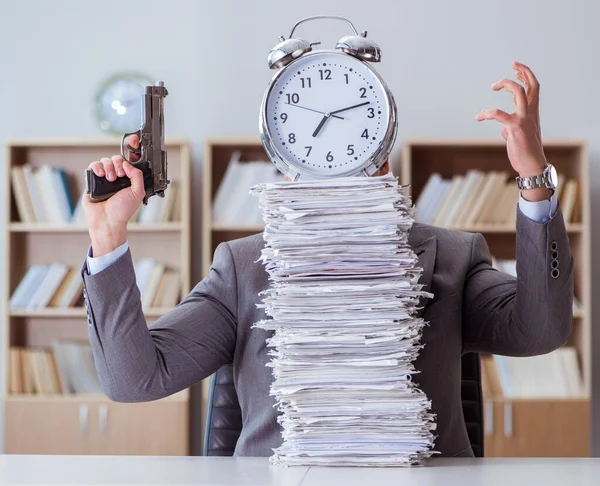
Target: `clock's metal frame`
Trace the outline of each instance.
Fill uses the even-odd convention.
[[[307,53],[278,70],[270,81],[263,96],[259,117],[259,128],[261,140],[267,154],[279,171],[294,181],[303,180],[328,179],[333,177],[370,176],[377,172],[389,157],[397,136],[397,110],[394,98],[386,83],[370,64],[338,50],[323,49]],[[289,69],[293,70],[295,64],[309,57],[315,57],[322,54],[333,54],[350,58],[356,62],[364,65],[382,85],[385,95],[385,102],[387,106],[389,115],[387,129],[382,141],[372,155],[356,168],[344,173],[332,176],[305,168],[296,161],[287,159],[277,148],[273,140],[268,124],[267,109],[269,99],[276,82]]]

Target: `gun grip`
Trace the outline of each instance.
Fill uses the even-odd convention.
[[[85,175],[86,193],[90,193],[90,200],[93,202],[100,202],[107,199],[120,190],[131,186],[131,180],[126,176],[117,178],[115,181],[109,181],[104,177],[99,177],[91,170],[87,168]],[[144,179],[144,187],[146,191],[153,189],[153,183],[152,174],[149,162],[132,163],[132,165],[142,171]]]

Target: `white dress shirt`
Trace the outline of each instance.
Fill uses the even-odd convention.
[[[557,197],[554,193],[550,200],[545,200],[537,202],[526,201],[522,196],[520,196],[518,206],[523,215],[536,222],[544,224],[550,221],[557,211],[558,203]],[[128,251],[128,243],[126,242],[108,254],[97,257],[91,257],[91,247],[88,253],[87,264],[89,274],[92,275],[99,273],[115,262]]]

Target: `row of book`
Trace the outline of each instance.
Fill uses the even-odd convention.
[[[14,166],[11,170],[12,187],[19,220],[24,223],[85,224],[85,216],[81,205],[82,197],[78,198],[75,205],[74,195],[70,188],[66,171],[46,165],[42,165],[38,168],[28,165]],[[180,188],[176,181],[172,181],[166,191],[164,198],[153,197],[148,200],[148,204],[140,207],[130,221],[139,223],[157,223],[181,220],[181,201]]]
[[[494,355],[482,356],[482,384],[483,392],[486,397],[499,397],[519,399],[548,399],[575,398],[584,396],[585,392],[575,347],[565,346],[547,354],[530,357],[510,357]]]
[[[257,198],[249,194],[250,188],[260,183],[281,182],[282,176],[273,164],[265,161],[241,161],[241,153],[236,151],[232,156],[214,198],[212,212],[213,223],[224,225],[253,225],[262,224],[262,217]]]
[[[428,179],[415,204],[415,221],[441,227],[458,228],[489,224],[508,225],[514,226],[516,221],[519,192],[514,179],[510,177],[508,171],[496,171],[484,172],[477,170],[471,170],[464,174],[458,174],[449,179],[443,179],[439,173],[433,173]],[[557,192],[564,218],[567,223],[577,223],[581,221],[581,202],[579,182],[575,179],[566,180],[563,175],[559,175]]]
[[[63,308],[83,306],[83,284],[79,269],[70,267],[59,262],[47,265],[41,264],[34,264],[29,267],[12,295],[9,303],[11,308],[18,309]],[[142,307],[147,308],[155,307],[166,308],[174,307],[179,302],[180,294],[180,279],[179,272],[151,259],[141,259],[135,265],[137,284],[141,293]]]
[[[46,264],[31,264],[13,293],[9,302],[11,308],[39,309],[48,307],[59,308],[77,307],[83,305],[83,284],[80,270],[60,263]]]
[[[68,394],[101,394],[102,390],[95,367],[90,345],[86,342],[68,341],[57,341],[52,343],[51,348],[38,348],[10,347],[9,354],[9,393],[14,394],[34,394],[45,395]]]

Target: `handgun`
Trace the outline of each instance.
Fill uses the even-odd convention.
[[[164,146],[164,119],[163,100],[169,94],[163,82],[159,80],[155,86],[146,86],[142,101],[142,125],[137,131],[124,134],[121,141],[121,154],[124,159],[143,172],[145,194],[143,203],[147,204],[148,198],[154,195],[164,197],[164,192],[170,182],[167,178],[167,153]],[[119,177],[114,181],[109,181],[104,177],[97,176],[90,168],[85,171],[85,191],[90,194],[90,201],[95,202],[104,201],[122,189],[131,186],[131,181],[127,176]],[[140,142],[140,148],[135,148],[130,146],[126,140],[133,135],[138,135]],[[129,160],[128,154],[135,154],[139,159],[134,162]]]

